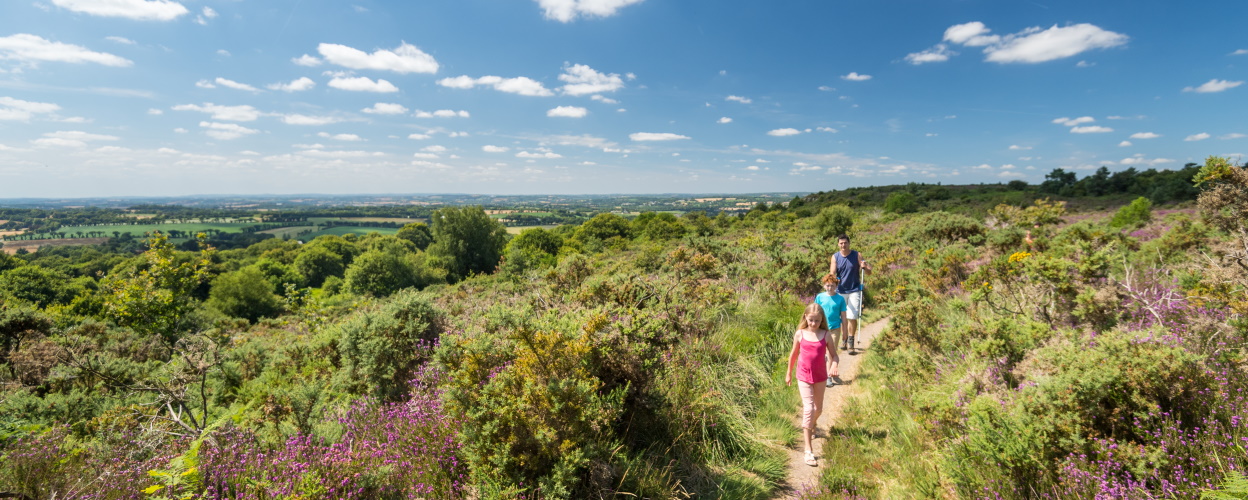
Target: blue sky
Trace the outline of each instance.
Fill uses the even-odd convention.
[[[1051,170],[1179,168],[1210,156],[1248,153],[1248,38],[1242,37],[1248,2],[920,0],[901,1],[567,0],[326,1],[302,0],[15,0],[0,3],[0,197],[69,197],[130,195],[455,192],[508,194],[815,191],[909,182],[990,183],[1016,179],[1038,182]]]

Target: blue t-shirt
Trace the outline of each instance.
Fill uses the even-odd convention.
[[[861,290],[860,271],[859,255],[857,251],[851,251],[848,256],[843,256],[839,251],[834,254],[836,263],[837,277],[840,281],[836,291],[841,294],[848,294],[857,292]]]
[[[846,310],[846,304],[845,299],[838,294],[829,294],[823,291],[815,297],[814,301],[823,308],[828,324],[828,329],[835,329],[841,327],[841,313]]]

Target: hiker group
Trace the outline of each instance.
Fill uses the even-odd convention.
[[[839,383],[839,350],[856,356],[858,325],[863,303],[863,275],[870,273],[870,268],[860,254],[851,248],[849,236],[843,234],[837,237],[838,251],[830,258],[829,273],[822,278],[824,292],[817,295],[812,303],[806,306],[793,339],[785,380],[787,385],[791,385],[795,367],[799,390],[803,403],[802,425],[805,444],[805,462],[813,467],[817,465],[812,445],[816,423],[822,411],[825,389]]]

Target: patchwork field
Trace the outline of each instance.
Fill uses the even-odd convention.
[[[36,252],[40,247],[58,246],[93,245],[102,244],[108,241],[108,238],[74,238],[72,239],[54,239],[34,240],[12,241],[5,241],[3,247],[0,251],[10,254],[15,254],[19,248],[23,248],[30,252]]]

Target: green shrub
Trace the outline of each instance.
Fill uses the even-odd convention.
[[[256,266],[248,266],[237,271],[220,275],[211,282],[211,287],[209,304],[228,315],[239,318],[244,318],[254,323],[261,318],[274,316],[283,310],[278,298],[272,291],[272,286],[265,273]]]
[[[910,213],[916,211],[918,207],[918,203],[914,195],[908,192],[901,191],[889,194],[884,204],[884,209],[889,212],[900,214]]]
[[[843,234],[848,234],[854,223],[854,211],[846,205],[835,205],[821,209],[814,221],[814,226],[819,237],[825,240],[833,240]]]
[[[400,293],[376,310],[359,312],[333,328],[331,335],[337,337],[343,369],[338,376],[338,384],[355,394],[369,394],[388,401],[399,401],[406,395],[413,370],[431,355],[434,343],[442,329],[441,314],[415,292]]]
[[[982,237],[986,231],[985,225],[976,220],[964,215],[938,211],[920,215],[907,221],[902,232],[902,237],[916,247],[923,248],[929,247],[931,243],[946,243],[964,239],[969,241],[976,237]]]
[[[1109,226],[1116,228],[1133,228],[1142,227],[1150,221],[1152,217],[1151,213],[1152,203],[1148,198],[1143,197],[1139,197],[1129,204],[1122,207],[1118,210],[1110,221]]]

